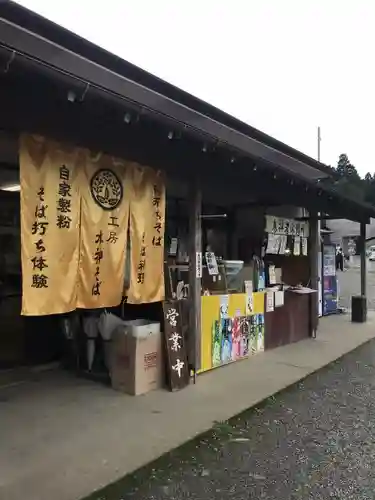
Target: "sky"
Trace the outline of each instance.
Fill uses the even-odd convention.
[[[111,0],[93,2],[89,0],[18,0],[19,3],[163,79],[214,105],[272,136],[313,157],[317,157],[317,126],[321,127],[321,161],[330,165],[336,165],[339,154],[346,153],[361,175],[375,171],[375,156],[372,150],[375,109],[375,69],[374,60],[375,38],[375,0]]]

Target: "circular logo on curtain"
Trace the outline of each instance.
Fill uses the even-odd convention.
[[[92,196],[95,202],[104,210],[113,210],[121,203],[123,196],[123,187],[118,177],[112,170],[106,169],[101,169],[96,172],[91,179],[90,187]]]

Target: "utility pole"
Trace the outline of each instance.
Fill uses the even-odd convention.
[[[320,126],[318,126],[317,133],[317,159],[320,163],[321,155],[321,150],[320,146],[321,142],[321,131]]]

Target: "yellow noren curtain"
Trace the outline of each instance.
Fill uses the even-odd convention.
[[[131,237],[130,264],[130,286],[125,292],[129,303],[138,304],[164,300],[164,237],[165,215],[165,180],[160,172],[101,153],[94,154],[85,149],[66,145],[38,136],[23,134],[20,139],[21,227],[23,289],[22,314],[36,316],[69,312],[77,308],[96,308],[116,306],[120,303],[124,290],[124,282],[128,229]]]
[[[130,234],[131,250],[130,273],[130,287],[125,293],[128,303],[134,304],[156,302],[164,299],[164,240],[165,218],[165,181],[162,173],[133,163],[133,192],[130,203]]]
[[[20,138],[21,234],[22,278],[23,287],[22,315],[45,315],[72,311],[76,308],[79,249],[79,230],[80,204],[78,180],[79,171],[84,159],[84,153],[82,149],[60,144],[42,137],[23,134]]]
[[[132,186],[131,166],[126,161],[100,153],[96,155],[88,153],[81,177],[81,194],[82,198],[79,277],[78,298],[78,308],[95,308],[116,306],[121,303],[124,281],[127,235],[129,216],[129,202]]]

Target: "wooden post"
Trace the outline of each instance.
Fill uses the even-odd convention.
[[[362,222],[360,224],[360,276],[361,296],[365,297],[367,296],[366,283],[366,223]]]
[[[318,291],[315,293],[311,294],[310,311],[310,317],[311,333],[313,338],[316,338],[316,333],[318,328],[319,318],[319,292],[318,287],[322,285],[319,280],[318,259],[318,255],[320,243],[320,239],[318,219],[318,213],[310,213],[309,236],[309,251],[310,273],[310,278],[311,288]]]
[[[193,360],[194,380],[194,384],[196,381],[196,374],[200,367],[201,357],[201,278],[197,276],[197,253],[202,252],[202,230],[201,226],[202,204],[202,197],[200,184],[197,178],[190,182],[189,197],[189,298],[190,302],[189,321],[189,359]]]

